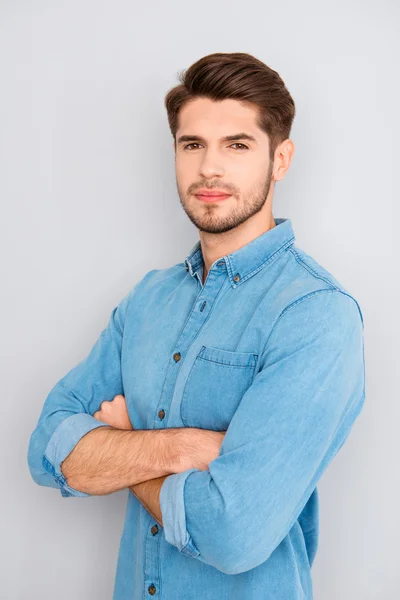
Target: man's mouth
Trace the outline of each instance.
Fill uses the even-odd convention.
[[[195,194],[198,199],[204,202],[216,202],[220,201],[225,200],[231,196],[232,195],[218,192],[208,192],[210,193],[203,192],[205,193],[201,193]]]

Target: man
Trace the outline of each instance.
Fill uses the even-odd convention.
[[[120,547],[114,593],[114,600],[145,598],[152,595],[169,600],[197,599],[218,600],[297,600],[313,598],[311,570],[318,544],[318,481],[347,438],[365,400],[363,317],[357,301],[330,273],[296,245],[291,219],[273,217],[272,204],[275,182],[284,179],[295,150],[289,135],[295,112],[294,103],[279,74],[246,53],[217,53],[201,58],[180,77],[180,84],[168,92],[165,102],[174,143],[177,189],[184,210],[201,237],[183,261],[169,268],[150,270],[119,303],[88,356],[61,379],[50,392],[29,443],[28,460],[33,479],[40,485],[59,488],[63,497],[101,495],[129,487],[126,518]]]

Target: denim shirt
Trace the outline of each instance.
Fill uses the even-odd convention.
[[[69,486],[59,467],[80,439],[92,429],[107,425],[93,418],[102,401],[124,393],[133,429],[160,429],[170,427],[193,427],[226,432],[219,454],[204,471],[194,468],[166,477],[159,494],[163,528],[157,523],[132,492],[128,491],[126,514],[120,545],[113,600],[138,600],[153,596],[167,600],[311,600],[313,596],[311,569],[317,551],[319,532],[318,481],[347,438],[363,406],[365,396],[364,323],[359,303],[329,272],[296,245],[291,219],[275,218],[276,226],[234,251],[213,262],[203,286],[203,258],[199,240],[184,260],[171,267],[147,272],[112,311],[108,323],[84,360],[71,369],[50,391],[29,442],[28,464],[35,483],[59,489],[63,497],[90,496]]]

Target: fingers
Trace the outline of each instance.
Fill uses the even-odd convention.
[[[114,402],[117,404],[122,403],[126,403],[125,397],[121,394],[117,394],[110,402],[109,400],[105,400],[101,403],[100,408],[101,408],[104,403],[105,407],[110,404]]]
[[[93,417],[100,421],[104,422],[108,422],[117,423],[121,425],[126,419],[128,427],[132,428],[127,411],[126,402],[125,398],[122,394],[118,394],[111,400],[106,400],[102,401],[100,405],[99,410],[94,413]]]
[[[102,420],[108,415],[111,402],[109,401],[103,401],[100,405],[100,409],[93,414],[93,417],[99,420]]]
[[[117,404],[121,404],[121,405],[126,403],[125,398],[122,394],[119,394],[114,397],[113,402],[115,402]]]

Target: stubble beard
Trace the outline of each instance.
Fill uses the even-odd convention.
[[[224,233],[233,229],[243,223],[262,209],[267,199],[270,188],[272,177],[272,165],[271,163],[265,182],[261,187],[257,184],[243,199],[238,207],[234,196],[221,202],[236,203],[236,207],[230,209],[228,214],[219,216],[218,213],[220,207],[213,204],[208,205],[202,202],[202,207],[206,210],[201,212],[192,209],[192,204],[183,200],[183,195],[177,181],[177,189],[181,204],[188,217],[198,230],[208,233]],[[196,200],[194,201],[199,203],[202,201]]]

